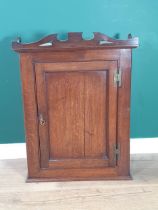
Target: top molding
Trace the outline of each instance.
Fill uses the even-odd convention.
[[[94,32],[94,38],[90,40],[87,40],[83,39],[82,34],[81,32],[70,32],[72,33],[68,33],[68,39],[63,41],[59,40],[58,41],[57,34],[52,34],[47,36],[36,42],[32,43],[21,43],[21,38],[17,38],[17,40],[12,42],[12,49],[18,52],[25,52],[54,51],[64,50],[83,49],[91,49],[118,48],[126,49],[127,48],[135,48],[139,46],[139,41],[138,37],[134,37],[132,38],[131,34],[128,35],[128,39],[126,40],[119,40],[108,37],[108,36],[98,32]]]

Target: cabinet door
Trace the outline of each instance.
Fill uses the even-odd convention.
[[[90,62],[78,62],[56,63],[35,63],[35,70],[37,99],[39,126],[40,163],[42,168],[47,168],[51,170],[56,169],[100,168],[116,167],[116,161],[114,151],[114,147],[116,143],[117,105],[117,86],[115,85],[113,80],[115,71],[117,70],[117,63],[113,61],[94,61]]]

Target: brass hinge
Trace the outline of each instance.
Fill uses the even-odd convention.
[[[122,72],[121,74],[121,69],[120,69],[114,73],[114,84],[117,85],[117,83],[120,88],[121,86],[121,84],[122,80],[121,82],[122,78],[122,74],[121,76]]]
[[[114,147],[114,158],[116,160],[114,161],[119,160],[120,156],[120,144],[115,144]]]

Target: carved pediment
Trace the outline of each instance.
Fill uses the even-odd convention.
[[[120,40],[111,38],[106,35],[103,34],[98,32],[93,32],[94,36],[91,40],[84,39],[81,32],[70,32],[72,33],[68,33],[68,38],[65,40],[59,40],[58,38],[58,34],[52,34],[47,36],[36,42],[32,43],[23,43],[21,42],[21,38],[17,38],[17,40],[12,42],[12,46],[15,51],[25,51],[32,50],[30,51],[45,50],[54,50],[73,49],[75,48],[82,49],[88,48],[86,49],[95,48],[133,48],[138,46],[139,42],[138,38],[136,37],[132,38],[131,34],[128,35],[128,39],[126,40]]]

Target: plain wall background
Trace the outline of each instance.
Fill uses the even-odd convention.
[[[85,32],[85,36],[90,36],[89,33],[95,31],[101,32],[113,37],[118,33],[122,39],[127,39],[127,34],[129,33],[140,38],[140,47],[133,51],[132,87],[131,114],[131,137],[158,137],[158,67],[157,63],[158,59],[158,0],[147,0],[89,0],[44,0],[29,0],[25,1],[19,0],[0,0],[0,89],[0,143],[24,142],[24,135],[23,114],[20,79],[18,55],[11,50],[11,41],[18,36],[22,36],[22,41],[29,42],[37,40],[48,34],[55,33],[63,33],[71,31]]]

